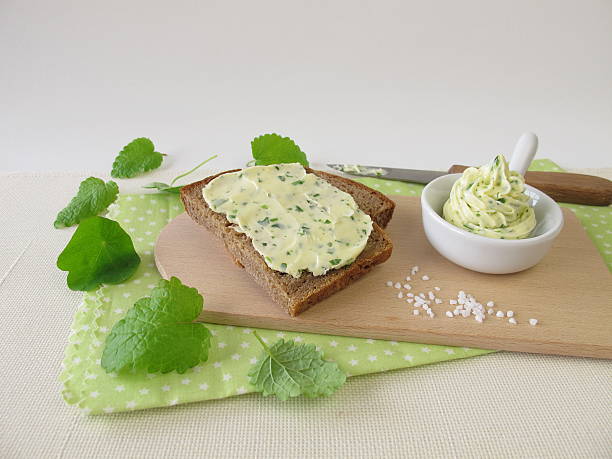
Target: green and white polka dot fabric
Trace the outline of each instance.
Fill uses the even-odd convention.
[[[134,276],[124,284],[104,286],[95,291],[86,293],[76,312],[60,378],[64,385],[63,396],[68,403],[75,404],[85,413],[100,414],[164,406],[220,398],[252,392],[253,388],[248,381],[247,373],[262,351],[250,328],[208,324],[213,336],[209,360],[181,374],[107,374],[100,367],[100,358],[106,337],[115,323],[122,318],[136,300],[147,295],[160,278],[153,261],[153,248],[157,235],[167,222],[183,211],[179,198],[173,195],[144,195],[122,195],[110,209],[108,217],[118,221],[131,236],[143,261]],[[281,338],[317,345],[323,351],[325,358],[336,361],[344,372],[352,376],[415,366],[485,354],[492,351],[388,341],[266,330],[257,330],[269,344]],[[568,205],[580,218],[612,270],[612,213],[610,208],[602,208]],[[418,195],[423,186],[375,179],[362,179],[365,183],[388,194]],[[534,170],[550,170],[557,166],[546,160],[534,162]],[[203,291],[204,307],[206,307],[206,295]]]

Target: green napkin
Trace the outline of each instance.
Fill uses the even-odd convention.
[[[181,374],[106,374],[100,366],[100,359],[106,336],[117,321],[121,319],[137,299],[147,295],[160,278],[153,261],[153,247],[160,230],[173,218],[184,211],[176,195],[147,194],[143,195],[120,195],[116,203],[110,208],[108,217],[117,221],[131,235],[142,262],[134,276],[124,284],[103,286],[94,291],[85,293],[75,315],[60,378],[64,385],[63,397],[70,404],[76,404],[84,413],[99,414],[141,409],[220,398],[252,392],[254,388],[249,384],[247,373],[262,351],[250,328],[208,324],[213,336],[209,360]],[[326,359],[333,360],[350,376],[415,366],[485,354],[493,351],[389,341],[257,329],[263,339],[270,344],[280,338],[315,344],[323,351]],[[610,208],[568,205],[581,220],[611,268],[612,214]],[[423,186],[376,179],[361,179],[362,182],[387,194],[418,195]],[[536,170],[550,170],[558,167],[548,160],[535,161],[532,168]],[[204,305],[206,309],[206,294],[204,290]]]

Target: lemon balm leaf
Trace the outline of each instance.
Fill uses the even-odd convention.
[[[81,182],[77,193],[66,207],[59,212],[54,223],[55,228],[61,228],[75,225],[85,218],[97,215],[108,208],[116,199],[119,191],[117,184],[113,181],[105,182],[99,178],[89,177]]]
[[[157,168],[161,165],[164,155],[155,151],[154,144],[150,139],[142,137],[134,140],[124,147],[115,159],[113,165],[111,175],[114,178],[130,178],[143,173]]]
[[[103,283],[115,284],[123,282],[132,276],[140,262],[140,258],[136,253],[131,239],[118,223],[103,217],[95,216],[81,221],[72,237],[58,258],[57,265],[60,270],[68,271],[67,282],[69,288],[73,290],[88,291],[96,288]]]
[[[255,161],[255,165],[268,165],[284,163],[299,163],[306,167],[309,165],[306,155],[294,141],[288,137],[283,137],[277,134],[265,134],[254,139],[251,141],[252,154]]]
[[[296,344],[289,341],[279,340],[269,348],[256,332],[253,332],[265,351],[249,373],[251,384],[265,396],[274,395],[281,400],[302,395],[312,398],[331,395],[345,382],[346,376],[335,363],[323,360],[322,353],[316,350],[315,346],[311,344]]]
[[[203,309],[203,299],[196,289],[183,285],[178,278],[173,277],[169,280],[162,280],[151,292],[150,297],[140,298],[127,313],[125,318],[116,323],[107,338],[101,360],[102,368],[108,372],[139,371],[167,373],[171,371],[182,373],[208,358],[211,334],[204,324],[193,322]]]

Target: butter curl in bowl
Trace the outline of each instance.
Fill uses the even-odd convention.
[[[545,257],[563,226],[563,214],[557,203],[540,190],[525,184],[522,174],[533,158],[537,145],[534,134],[521,137],[509,167],[503,155],[499,155],[490,163],[478,168],[468,168],[461,174],[448,174],[433,180],[422,190],[421,201],[423,226],[427,239],[440,254],[452,262],[468,269],[484,273],[503,274],[518,272],[532,267]]]
[[[535,212],[531,205],[529,196],[525,195],[525,182],[523,176],[515,171],[510,171],[507,161],[503,155],[498,155],[490,163],[478,168],[474,167],[467,168],[452,187],[449,198],[444,205],[443,210],[444,219],[456,226],[472,233],[491,238],[500,239],[523,239],[529,237],[536,225]]]

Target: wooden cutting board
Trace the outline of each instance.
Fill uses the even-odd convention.
[[[246,272],[233,263],[219,240],[182,213],[162,230],[155,248],[156,265],[164,279],[174,275],[187,285],[197,288],[204,297],[204,311],[199,319],[206,322],[286,330],[478,348],[592,357],[612,359],[612,277],[599,254],[575,216],[564,208],[565,226],[548,255],[535,267],[520,273],[505,275],[480,274],[457,266],[440,256],[427,241],[422,228],[418,198],[396,196],[397,209],[387,230],[395,246],[391,258],[358,281],[295,318],[291,318],[260,289]],[[459,289],[471,294],[482,304],[492,300],[498,309],[514,311],[517,325],[510,324],[507,319],[488,316],[484,323],[477,323],[473,317],[445,317],[445,311],[454,309],[448,300],[456,299]],[[413,294],[434,292],[444,303],[431,306],[437,316],[432,319],[423,314],[413,315],[413,306],[397,296],[400,290],[386,285],[388,280],[411,284]],[[405,279],[416,264],[421,268],[409,283]],[[529,318],[539,319],[536,327],[529,324]],[[421,280],[422,275],[430,276],[430,281]]]

